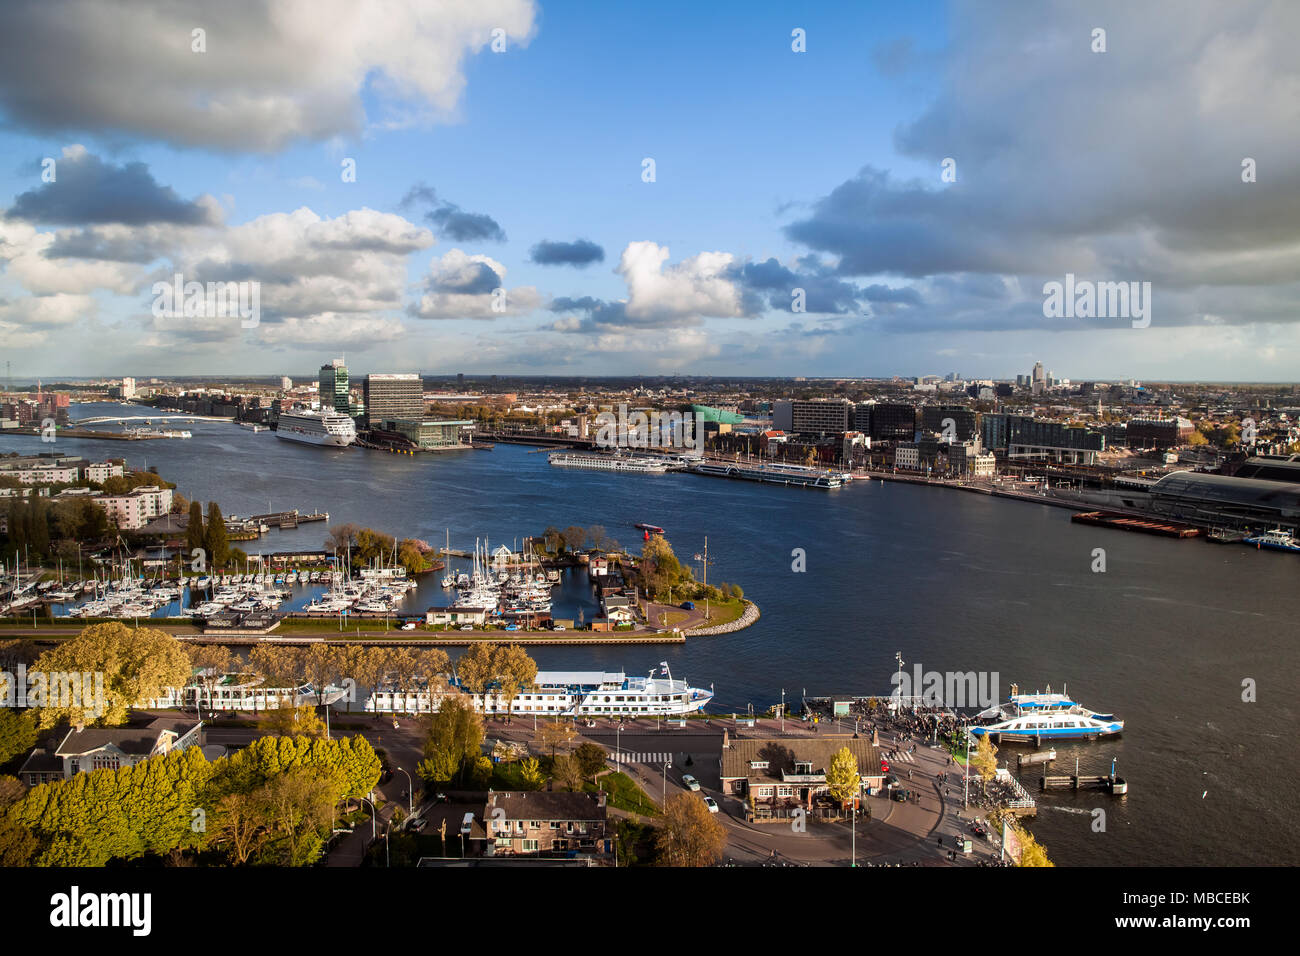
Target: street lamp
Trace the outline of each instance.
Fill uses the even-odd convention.
[[[408,778],[408,816],[413,816],[413,796],[414,790],[412,776],[403,768],[397,767],[397,771],[404,773]]]
[[[372,810],[372,843],[377,837],[377,829],[376,825],[377,811],[373,802],[364,797],[358,797],[362,802],[369,804]]]

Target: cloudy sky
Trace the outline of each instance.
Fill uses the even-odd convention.
[[[662,2],[649,6],[522,0],[242,0],[238,2],[15,0],[0,10],[0,350],[16,376],[307,372],[341,353],[355,371],[592,374],[874,375],[946,373],[1009,378],[1040,361],[1062,377],[1295,381],[1300,353],[1300,57],[1300,3],[1182,0],[1174,17],[1160,5],[1117,2],[783,4]],[[1128,317],[1045,318],[1044,283],[1078,281],[1151,283],[1150,326],[1135,329]],[[260,319],[164,313],[153,286],[180,273],[185,281],[258,283]]]

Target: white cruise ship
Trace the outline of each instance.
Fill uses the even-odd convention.
[[[671,471],[669,461],[646,457],[628,457],[576,452],[558,452],[548,455],[549,463],[554,466],[622,472],[661,474]]]
[[[314,411],[303,408],[296,408],[281,413],[276,433],[279,438],[310,444],[342,447],[351,444],[356,438],[355,424],[351,418],[333,410]]]
[[[517,694],[512,704],[501,693],[470,694],[454,686],[434,695],[433,702],[437,705],[446,695],[463,693],[476,711],[497,714],[531,715],[557,717],[620,716],[635,717],[677,717],[703,710],[714,696],[713,690],[688,686],[687,681],[664,677],[628,677],[622,672],[538,671],[533,686]],[[391,687],[376,690],[365,703],[365,711],[381,713],[430,711],[430,695],[424,690],[403,691]]]

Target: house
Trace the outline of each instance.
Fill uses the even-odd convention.
[[[606,857],[613,853],[612,838],[607,837],[606,793],[525,791],[521,792],[490,792],[483,814],[488,833],[488,853],[494,855],[538,855]]]
[[[457,626],[468,624],[481,627],[486,625],[491,609],[485,608],[457,607],[429,608],[426,613],[426,625],[443,625],[448,624]]]
[[[27,758],[19,772],[20,779],[31,785],[58,780],[71,780],[76,773],[100,769],[116,769],[134,765],[152,757],[199,744],[202,722],[191,718],[158,718],[143,726],[117,728],[73,727],[52,751],[39,747]]]
[[[883,783],[879,751],[868,738],[824,737],[806,738],[727,738],[720,759],[721,792],[746,800],[753,819],[758,822],[789,817],[799,809],[811,816],[837,816],[838,812],[828,792],[826,773],[835,753],[847,746],[855,756],[863,790],[879,788]]]
[[[624,595],[611,595],[604,598],[605,617],[613,624],[633,622],[637,614],[631,598]]]

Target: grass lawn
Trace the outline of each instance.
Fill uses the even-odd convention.
[[[745,609],[745,600],[730,600],[726,601],[709,601],[709,619],[699,627],[712,627],[730,623],[740,618]],[[696,601],[697,609],[703,609],[703,602]]]
[[[656,802],[629,777],[620,771],[601,776],[599,789],[607,793],[607,804],[612,807],[649,816],[659,816],[661,811]],[[596,787],[587,783],[583,789],[588,792],[595,792]]]

